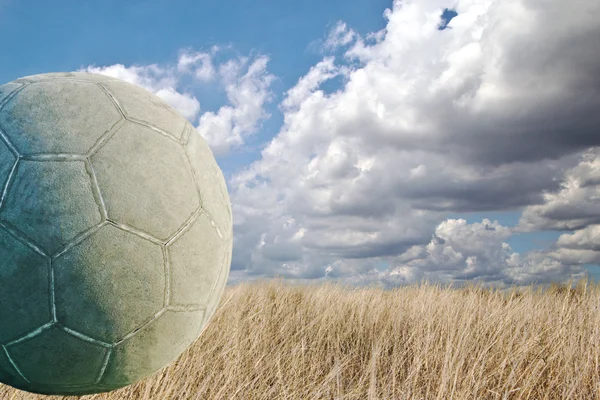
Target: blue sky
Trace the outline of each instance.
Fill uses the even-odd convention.
[[[103,1],[99,3],[62,1],[51,3],[44,2],[4,0],[0,4],[0,29],[4,37],[19,38],[2,42],[2,51],[11,54],[0,69],[0,82],[4,83],[26,75],[56,71],[74,70],[90,65],[103,66],[117,64],[131,65],[168,63],[176,58],[181,49],[208,51],[213,46],[232,46],[221,56],[257,53],[270,55],[269,71],[279,79],[273,83],[274,101],[267,107],[273,115],[264,125],[254,141],[265,142],[276,133],[283,119],[276,106],[283,92],[295,84],[299,77],[322,58],[316,44],[338,20],[349,21],[358,32],[366,33],[384,28],[383,10],[391,5],[390,1],[375,0],[329,1],[325,4],[316,0],[311,0],[300,3],[275,1],[244,1],[232,2],[178,1],[176,7],[169,1]],[[208,90],[201,89],[194,92],[201,104],[204,111],[214,111],[228,101],[221,85],[214,85]],[[226,175],[260,156],[259,151],[246,151],[219,164]]]
[[[0,82],[4,83],[23,76],[49,72],[84,70],[114,76],[140,85],[160,96],[189,119],[210,145],[226,178],[234,215],[234,252],[229,283],[279,275],[298,283],[330,279],[361,285],[376,283],[388,288],[425,279],[442,282],[478,280],[496,287],[578,279],[587,271],[593,279],[600,277],[600,175],[597,126],[599,56],[589,49],[600,38],[590,5],[582,1],[564,11],[558,1],[538,9],[521,0],[509,4],[496,0],[478,2],[433,0],[419,2],[371,0],[208,2],[204,1],[52,2],[0,0],[0,50],[5,56],[0,67]],[[444,30],[437,29],[443,17],[455,16]]]

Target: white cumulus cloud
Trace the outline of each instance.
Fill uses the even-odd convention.
[[[429,277],[445,281],[478,279],[500,285],[563,280],[583,274],[582,263],[598,259],[589,255],[596,248],[584,243],[577,248],[565,237],[552,248],[521,254],[513,252],[505,241],[511,234],[529,229],[587,229],[600,218],[593,168],[579,155],[600,145],[597,129],[600,124],[600,54],[592,51],[600,41],[600,3],[586,1],[538,3],[530,0],[395,1],[385,13],[386,29],[362,37],[342,22],[333,27],[325,47],[347,46],[343,59],[324,57],[288,90],[280,108],[284,114],[284,124],[256,161],[230,179],[235,238],[232,276],[238,279],[277,274],[293,279],[331,278],[356,283],[401,284]],[[472,224],[446,217],[451,213],[519,210],[525,210],[519,228],[508,227],[486,220]],[[320,84],[340,74],[345,78],[340,90],[326,95]],[[437,28],[444,8],[454,8],[458,14],[444,31]],[[596,238],[590,233],[574,233],[578,244]],[[375,268],[383,260],[390,264],[386,272]],[[576,201],[577,207],[566,208],[565,203]],[[572,188],[561,194],[561,184]]]
[[[220,66],[219,73],[225,85],[227,97],[231,104],[223,106],[216,112],[207,112],[200,117],[197,128],[198,132],[206,139],[214,153],[219,154],[227,153],[233,147],[238,147],[242,145],[247,137],[257,131],[262,121],[270,117],[264,108],[265,104],[271,100],[272,94],[269,88],[275,77],[267,71],[268,57],[262,56],[251,62],[246,58],[229,61]]]

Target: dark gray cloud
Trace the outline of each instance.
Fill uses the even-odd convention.
[[[518,227],[519,231],[552,230],[584,230],[600,223],[600,184],[596,183],[600,180],[600,147],[595,147],[587,150],[581,156],[581,161],[575,166],[567,170],[559,190],[545,194],[545,200],[543,204],[529,206],[525,208]]]

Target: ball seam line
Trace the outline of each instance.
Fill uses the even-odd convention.
[[[16,339],[9,342],[5,345],[7,347],[15,345],[27,340],[28,340],[49,329],[53,327],[53,326],[57,324],[53,321],[50,321],[41,326],[30,331],[26,334]]]
[[[39,246],[34,242],[23,232],[7,221],[0,220],[0,227],[1,227],[14,238],[30,248],[43,257],[49,257],[49,255],[45,252],[41,246]]]
[[[0,130],[0,138],[7,146],[10,152],[18,159],[20,156],[20,154],[17,149],[12,142],[5,132],[1,129]]]
[[[17,168],[17,165],[19,161],[19,157],[18,156],[13,165],[5,183],[3,189],[2,193],[0,197],[0,213],[4,202],[4,201],[13,177]]]
[[[119,120],[112,125],[104,134],[102,134],[86,153],[86,157],[91,160],[91,159],[96,152],[122,128],[126,120],[122,115]]]
[[[0,102],[0,112],[16,95],[17,94],[32,83],[33,82],[25,82],[20,86],[16,88],[11,92],[1,101]]]
[[[89,157],[86,157],[86,170],[90,178],[93,196],[96,203],[99,208],[100,213],[101,217],[101,222],[106,221],[108,217],[108,213],[99,185],[95,171],[93,166]]]
[[[116,107],[119,112],[123,118],[124,119],[126,119],[126,114],[125,116],[124,110],[117,100],[115,96],[109,91],[107,87],[99,83],[95,83],[97,86],[101,88],[104,92],[110,99]]]
[[[50,257],[52,260],[56,260],[58,258],[67,251],[74,246],[80,243],[88,237],[104,226],[108,224],[108,221],[105,220],[100,222],[89,228],[81,232],[67,242],[64,247]]]
[[[15,362],[10,355],[7,348],[3,345],[2,348],[4,352],[12,366],[21,377],[22,378],[28,383],[31,383],[24,375],[20,369],[18,367]]]

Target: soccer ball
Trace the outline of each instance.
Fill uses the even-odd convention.
[[[231,208],[224,178],[206,142],[182,116],[156,96],[139,87],[117,79],[96,74],[73,72],[28,76],[0,86],[0,382],[34,393],[76,395],[104,392],[127,386],[159,371],[182,354],[199,336],[215,311],[228,278],[232,249],[232,223]]]

